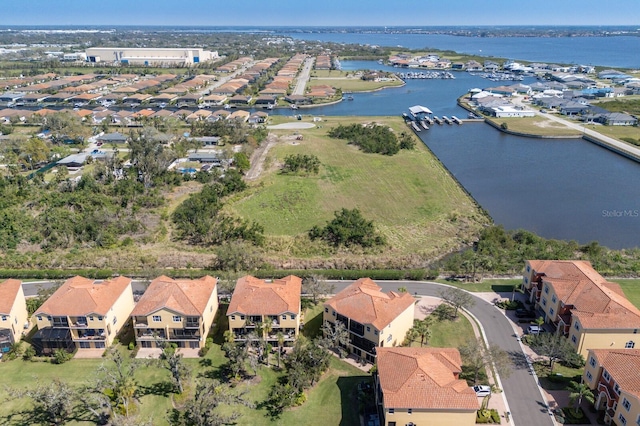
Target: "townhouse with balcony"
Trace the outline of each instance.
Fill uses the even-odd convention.
[[[375,362],[376,348],[401,345],[408,331],[413,325],[415,300],[410,294],[393,292],[384,293],[378,285],[369,278],[360,278],[330,299],[324,305],[323,321],[333,325],[338,321],[342,322],[349,332],[350,343],[347,348],[349,352],[370,362]]]
[[[103,349],[109,347],[127,322],[134,307],[134,300],[130,278],[122,276],[106,281],[97,281],[78,276],[67,280],[34,314],[38,330],[31,341],[38,354],[52,354],[57,348],[69,351],[91,349]]]
[[[157,348],[166,343],[174,344],[179,348],[185,348],[198,349],[204,347],[218,308],[217,279],[207,275],[197,280],[175,280],[165,276],[160,276],[152,281],[131,313],[136,342],[139,347],[146,348]]]
[[[606,424],[613,424],[621,426],[630,425],[640,425],[640,349],[590,349],[588,353],[587,361],[583,375],[583,380],[594,393],[595,401],[595,408],[600,411],[604,411],[604,420]]]
[[[233,334],[235,341],[246,341],[248,334],[255,333],[270,342],[274,343],[278,342],[281,333],[284,338],[285,345],[292,345],[298,335],[301,324],[301,296],[302,280],[298,277],[291,275],[280,279],[276,279],[271,281],[263,280],[250,276],[244,276],[238,280],[229,304],[227,315],[229,322],[229,329]]]
[[[419,425],[442,426],[471,426],[476,424],[476,413],[479,408],[478,399],[473,389],[460,377],[462,360],[459,351],[454,348],[427,348],[397,347],[395,348],[379,348],[377,359],[377,374],[374,374],[376,399],[382,425],[389,426]]]
[[[0,284],[0,354],[10,351],[11,345],[19,341],[25,329],[29,327],[28,316],[25,298],[21,281],[12,279],[8,279]]]
[[[522,286],[539,314],[554,331],[562,334],[570,340],[578,353],[586,357],[588,349],[616,349],[633,348],[640,340],[638,333],[640,329],[640,311],[625,296],[620,286],[605,279],[586,261],[530,260],[525,263],[525,271]]]

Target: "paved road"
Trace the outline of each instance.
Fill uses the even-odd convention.
[[[518,426],[539,426],[554,425],[536,380],[524,361],[525,356],[519,343],[515,336],[511,323],[499,310],[485,300],[474,295],[475,305],[468,310],[475,316],[482,326],[488,342],[492,344],[496,344],[509,353],[514,361],[511,375],[507,378],[501,378],[502,384],[514,424]],[[396,291],[400,287],[405,287],[409,293],[420,295],[437,297],[444,286],[440,284],[428,282],[402,281],[375,281],[382,287],[383,291]],[[26,296],[36,295],[39,288],[47,288],[54,284],[50,282],[23,282],[23,288]],[[353,281],[329,281],[335,288],[336,293],[349,285]],[[143,292],[145,288],[145,283],[140,281],[134,281],[133,291]]]
[[[310,57],[305,60],[303,67],[298,76],[297,79],[296,85],[292,93],[294,95],[304,95],[306,85],[310,77],[310,73],[314,63],[315,59],[316,58]]]

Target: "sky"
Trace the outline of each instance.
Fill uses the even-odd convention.
[[[428,26],[451,25],[632,25],[640,27],[640,0],[539,0],[533,1],[509,0],[224,0],[0,0],[0,25],[6,26],[19,25],[195,25],[218,26]]]

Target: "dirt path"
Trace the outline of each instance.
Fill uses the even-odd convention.
[[[278,140],[278,137],[270,133],[265,140],[253,153],[250,159],[250,168],[247,172],[245,176],[245,180],[254,180],[260,177],[263,171],[264,167],[264,163],[267,155],[272,146],[276,144]]]

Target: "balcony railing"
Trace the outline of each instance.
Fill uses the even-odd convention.
[[[184,339],[189,340],[199,340],[200,338],[200,334],[198,333],[179,333],[173,332],[175,333],[170,334],[170,339],[175,339],[180,340]]]
[[[136,339],[148,340],[161,339],[166,339],[166,334],[164,330],[158,331],[150,330],[146,330],[142,332],[138,332],[136,336]]]
[[[187,320],[185,323],[185,328],[199,328],[200,326],[200,325],[199,321],[191,321]]]
[[[148,327],[148,323],[146,322],[136,321],[135,324],[135,328],[146,328]]]

